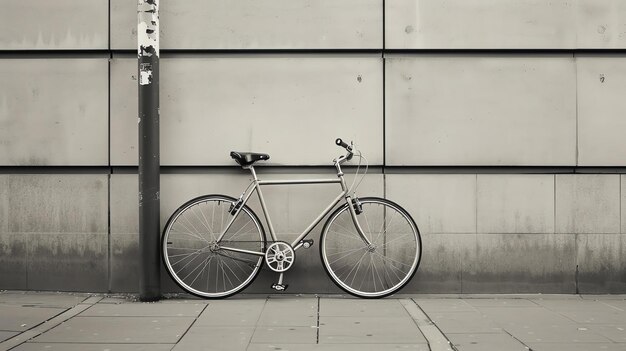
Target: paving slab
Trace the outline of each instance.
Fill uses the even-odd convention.
[[[0,331],[0,342],[1,342],[10,338],[20,333],[17,332],[7,331]]]
[[[175,344],[102,344],[80,343],[25,343],[11,350],[14,351],[105,351],[103,350],[112,351],[171,351]]]
[[[534,351],[622,351],[626,350],[626,344],[604,343],[532,343],[528,345]]]
[[[257,325],[264,326],[303,326],[308,327],[317,325],[318,303],[318,298],[298,298],[294,299],[276,298],[269,298],[266,302]]]
[[[528,351],[528,348],[510,335],[505,333],[498,333],[496,334],[448,334],[447,336],[458,351],[484,351],[489,350],[524,351]]]
[[[568,311],[561,311],[559,313],[568,318],[569,318],[578,323],[591,324],[618,324],[623,323],[626,319],[626,312],[608,308],[581,308]]]
[[[620,324],[626,321],[626,312],[618,307],[600,301],[592,300],[580,300],[578,301],[547,301],[537,302],[541,305],[566,317],[578,323],[593,324]]]
[[[34,339],[35,342],[83,343],[157,343],[172,344],[177,342],[196,319],[188,317],[75,317]]]
[[[397,299],[379,300],[349,299],[331,299],[320,299],[320,316],[362,316],[366,317],[385,316],[402,316],[406,315],[406,311]]]
[[[450,342],[441,331],[418,306],[412,299],[401,299],[400,302],[406,310],[420,330],[420,331],[428,342],[429,349],[432,351],[453,351],[452,346]]]
[[[307,351],[311,350],[328,351],[397,351],[401,350],[422,351],[431,351],[427,344],[286,344],[271,343],[267,344],[250,344],[246,351]]]
[[[533,293],[535,294],[529,293],[531,294],[518,294],[507,296],[513,298],[525,298],[531,300],[577,300],[584,299],[584,295],[566,294],[549,294]],[[480,298],[501,298],[507,294],[484,294],[486,295]]]
[[[604,295],[592,294],[587,294],[583,295],[580,295],[580,298],[587,300],[626,300],[626,295],[624,294],[613,294],[609,295],[605,294]],[[567,296],[569,295],[565,295],[563,296]]]
[[[96,304],[80,314],[81,317],[196,317],[208,306],[205,304],[175,304],[153,303],[143,303],[138,302],[134,303],[112,304]]]
[[[211,303],[201,314],[194,325],[199,327],[204,326],[255,326],[266,303],[266,299],[245,300],[217,300]]]
[[[95,296],[86,299],[84,302],[66,310],[43,323],[39,324],[0,343],[0,350],[5,350],[12,349],[56,327],[79,314],[98,302],[102,298]]]
[[[426,313],[433,312],[477,312],[476,308],[467,303],[467,301],[459,299],[421,299],[417,298],[413,299]]]
[[[626,311],[626,300],[602,300],[602,303],[613,307],[617,309],[622,311]]]
[[[160,300],[159,303],[168,304],[209,304],[215,300],[200,298],[192,295],[184,294],[177,294],[172,297],[164,297],[164,299]],[[227,300],[232,300],[239,299],[239,296],[232,296]]]
[[[624,321],[622,325],[589,325],[588,328],[593,332],[601,335],[609,339],[614,342],[621,343],[626,343],[626,321]]]
[[[451,333],[498,333],[502,331],[501,327],[489,319],[479,312],[434,312],[428,314],[428,316],[444,334]]]
[[[534,325],[539,321],[545,326],[554,326],[577,325],[574,321],[559,314],[541,307],[515,308],[513,312],[511,308],[495,307],[480,307],[479,310],[483,315],[486,318],[490,319],[500,326],[504,327],[509,326],[524,327]]]
[[[105,297],[98,303],[105,304],[117,304],[133,302],[138,302],[134,299],[133,299],[126,297]]]
[[[61,308],[70,308],[90,297],[90,294],[71,293],[73,294],[65,293],[53,293],[31,292],[4,291],[0,293],[0,304],[17,305],[35,305],[40,307]]]
[[[508,299],[464,299],[465,302],[470,305],[476,307],[537,307],[537,304],[529,300],[525,299]]]
[[[507,326],[506,331],[526,344],[531,343],[541,343],[550,342],[557,343],[561,342],[566,343],[603,343],[610,342],[609,339],[585,327],[581,327],[576,325],[556,326],[550,326],[545,324],[539,319],[532,325],[523,327],[515,326]]]
[[[50,319],[66,310],[66,308],[33,307],[27,306],[23,306],[12,304],[0,304],[0,326],[0,330],[7,331],[14,331],[23,332],[45,321]]]
[[[264,327],[260,326],[256,328],[252,338],[251,343],[261,343],[265,344],[275,342],[275,343],[292,344],[317,344],[317,328],[311,327]]]
[[[173,349],[175,351],[187,351],[224,350],[246,350],[254,332],[254,327],[194,327],[190,329]]]
[[[0,351],[10,344],[14,346],[31,338],[13,350],[87,350],[209,350],[381,350],[430,350],[424,335],[429,337],[433,351],[438,345],[445,349],[448,338],[458,351],[526,350],[523,343],[537,351],[626,350],[626,300],[600,296],[586,300],[574,295],[509,295],[448,297],[416,295],[402,299],[397,296],[379,300],[364,300],[338,295],[317,297],[313,295],[246,295],[224,300],[202,300],[181,294],[155,303],[139,303],[133,296],[71,295],[44,293],[0,292],[0,341]],[[433,343],[433,335],[426,332],[431,329],[437,330],[444,343]],[[2,328],[2,323],[7,324],[18,330]],[[31,324],[20,322],[29,319]]]
[[[590,300],[585,300],[580,298],[576,299],[545,299],[529,299],[535,303],[539,306],[555,311],[559,311],[571,309],[571,308],[579,303],[595,303],[598,301]]]
[[[412,319],[408,315],[405,317],[336,317],[328,317],[320,316],[319,344],[329,343],[333,344],[340,343],[379,343],[383,344],[422,343],[426,343],[426,340]]]

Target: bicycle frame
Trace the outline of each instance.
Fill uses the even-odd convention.
[[[217,240],[217,244],[219,244],[236,219],[240,212],[252,195],[252,193],[256,192],[273,241],[278,241],[261,189],[261,186],[280,185],[323,184],[339,183],[341,186],[342,191],[302,233],[291,243],[291,247],[296,250],[303,246],[303,241],[310,233],[315,226],[344,198],[347,204],[353,221],[358,234],[367,246],[371,246],[371,243],[364,233],[358,221],[356,213],[344,179],[344,174],[341,169],[340,164],[348,159],[346,156],[341,156],[333,162],[337,170],[337,179],[313,179],[291,180],[259,180],[253,166],[243,167],[250,170],[254,178],[244,193],[240,196],[236,210],[234,214]],[[264,256],[265,252],[260,252],[240,249],[219,245],[224,250],[260,256]]]

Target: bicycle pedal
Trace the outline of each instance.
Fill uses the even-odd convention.
[[[288,285],[289,284],[274,284],[270,287],[273,289],[277,291],[285,291],[287,289]]]

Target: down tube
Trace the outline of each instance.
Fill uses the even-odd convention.
[[[342,198],[346,196],[346,191],[342,191],[332,202],[304,231],[290,246],[294,247],[309,234],[312,229],[327,215]]]

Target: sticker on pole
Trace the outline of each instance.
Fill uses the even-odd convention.
[[[153,78],[152,69],[152,64],[150,63],[141,63],[140,66],[140,74],[139,81],[140,85],[147,85],[151,83],[152,83],[152,76]]]

